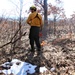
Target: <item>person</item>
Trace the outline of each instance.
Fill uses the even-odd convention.
[[[30,30],[29,34],[30,44],[31,48],[30,51],[33,52],[35,51],[34,46],[34,42],[35,42],[37,49],[37,51],[41,51],[41,47],[39,39],[39,34],[40,30],[42,30],[43,21],[42,20],[42,16],[37,12],[37,8],[35,6],[31,6],[30,9],[31,12],[27,19],[27,24],[31,25],[30,26]]]

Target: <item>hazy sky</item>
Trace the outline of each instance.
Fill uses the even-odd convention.
[[[64,2],[64,7],[67,17],[70,17],[71,13],[72,15],[75,10],[75,0],[63,0]]]
[[[18,13],[17,7],[15,10],[15,5],[13,4],[14,2],[16,4],[17,2],[18,1],[20,1],[18,0],[12,0],[13,1],[13,3],[11,2],[10,3],[11,0],[2,0],[0,2],[0,15],[2,15],[2,14],[6,16],[11,16],[15,15],[16,10]],[[75,12],[75,0],[62,0],[64,3],[63,8],[64,6],[65,12],[67,17],[71,17],[70,16],[73,12],[74,10]],[[24,12],[23,10],[24,14],[22,15],[28,15],[26,14],[25,14],[25,10],[28,9],[32,4],[33,6],[33,0],[25,0],[26,3],[24,3],[25,5],[24,9],[23,7]],[[52,0],[47,0],[50,1],[54,1]],[[19,4],[19,2],[18,2],[18,6]]]

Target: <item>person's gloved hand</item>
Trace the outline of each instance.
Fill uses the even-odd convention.
[[[39,37],[42,37],[42,32],[39,32]]]

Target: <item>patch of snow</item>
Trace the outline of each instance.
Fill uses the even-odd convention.
[[[12,64],[11,68],[7,70],[2,70],[3,73],[7,75],[8,74],[14,73],[12,74],[16,75],[27,75],[27,73],[31,74],[35,73],[35,68],[38,66],[34,65],[33,65],[29,63],[23,62],[17,59],[13,59],[11,62]],[[19,64],[17,66],[17,63],[21,63]],[[4,64],[5,64],[5,63],[4,62]],[[3,65],[3,64],[2,63],[2,65]]]
[[[40,72],[42,73],[48,70],[47,69],[44,65],[44,67],[40,67]]]

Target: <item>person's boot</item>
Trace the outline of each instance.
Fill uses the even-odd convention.
[[[38,48],[37,51],[37,55],[40,55],[41,53],[41,48]]]
[[[34,49],[30,49],[30,51],[34,53],[36,51]]]

